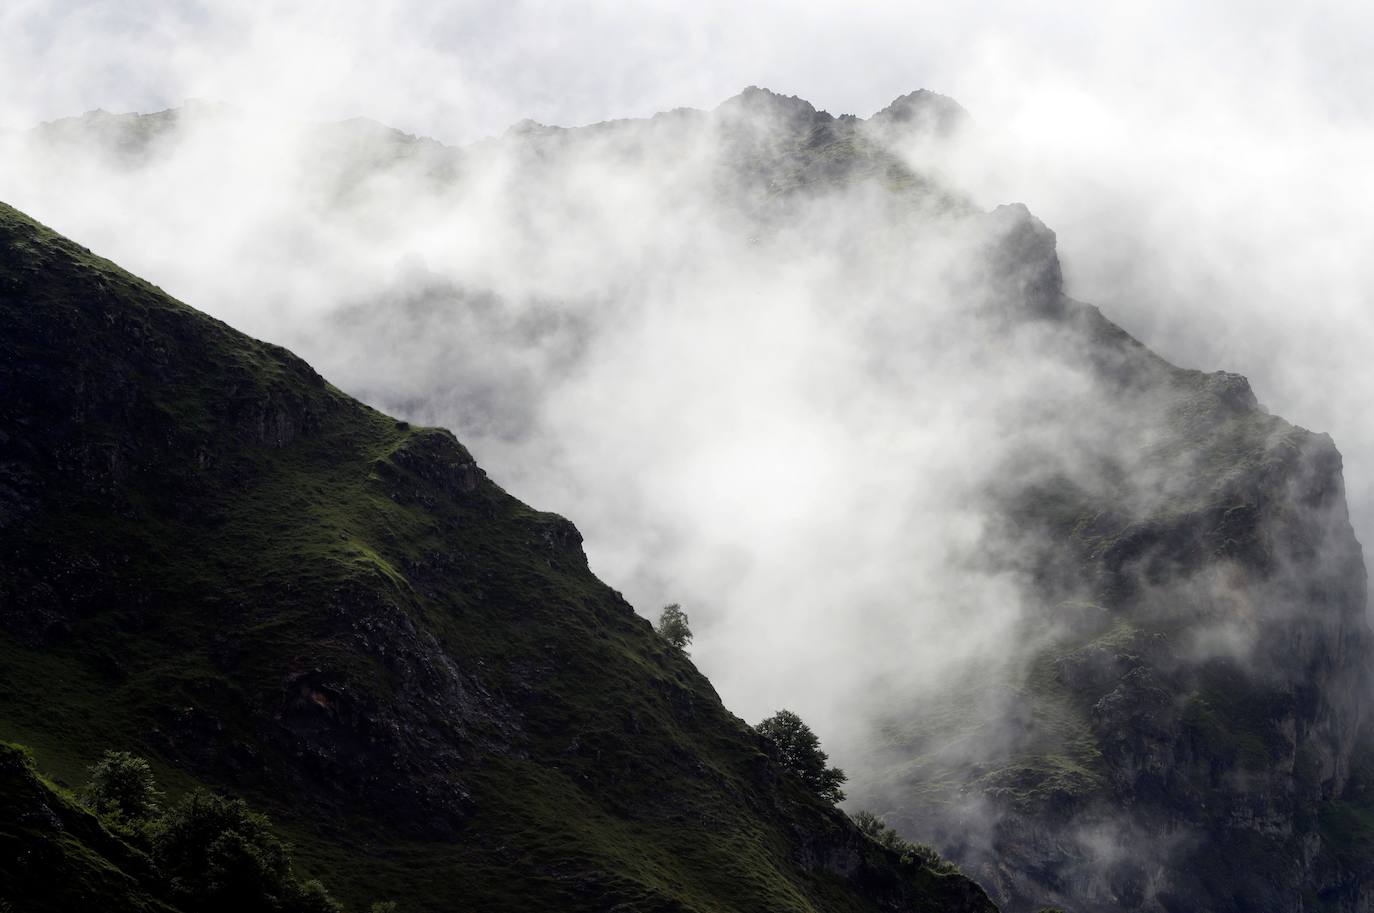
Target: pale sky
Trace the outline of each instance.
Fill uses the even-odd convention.
[[[1337,120],[1366,119],[1374,82],[1370,50],[1374,7],[1361,2],[1064,2],[776,2],[554,2],[550,0],[291,0],[6,0],[0,17],[6,55],[0,61],[0,122],[12,127],[95,108],[148,111],[203,97],[327,118],[360,114],[452,142],[498,131],[522,117],[571,125],[683,106],[709,106],[752,83],[803,96],[824,109],[866,115],[896,96],[921,86],[956,96],[971,110],[999,119],[1036,104],[1028,92],[1058,86],[1121,109],[1224,104],[1258,118],[1297,105]]]

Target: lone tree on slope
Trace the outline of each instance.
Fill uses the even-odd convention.
[[[106,751],[101,758],[90,770],[90,780],[82,792],[82,798],[88,806],[123,827],[130,827],[154,818],[158,814],[161,795],[156,786],[154,775],[147,761],[126,751]]]
[[[827,766],[828,756],[820,747],[818,737],[793,711],[782,710],[759,723],[754,729],[768,741],[774,757],[821,798],[833,803],[842,801],[845,795],[840,786],[848,779],[841,769]]]
[[[675,648],[685,651],[687,646],[691,643],[693,636],[688,623],[688,617],[679,604],[674,603],[665,606],[661,612],[660,617],[655,629],[659,636]]]

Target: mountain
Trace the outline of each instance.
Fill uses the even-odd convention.
[[[882,714],[856,800],[885,812],[900,831],[920,833],[960,861],[1010,910],[1028,910],[1048,901],[1075,910],[1357,910],[1370,902],[1367,823],[1373,821],[1367,762],[1371,656],[1364,563],[1347,514],[1339,454],[1328,437],[1294,427],[1261,408],[1243,377],[1182,370],[1166,364],[1085,306],[1061,298],[1065,323],[1102,384],[1131,416],[1128,446],[1090,454],[1083,474],[1008,479],[1000,493],[994,564],[1019,566],[1037,605],[1019,629],[1028,649],[1004,669],[981,668],[941,684],[918,703]]]
[[[832,749],[850,775],[850,808],[876,811],[908,838],[937,844],[1011,912],[1055,904],[1074,911],[1353,911],[1369,909],[1374,818],[1368,727],[1371,653],[1364,560],[1348,519],[1336,444],[1267,412],[1242,376],[1174,367],[1066,290],[1053,232],[1021,204],[981,209],[950,175],[971,119],[953,100],[917,91],[867,119],[821,112],[807,101],[753,87],[716,107],[567,129],[524,121],[500,137],[455,149],[360,121],[313,129],[281,149],[283,178],[235,243],[284,288],[326,289],[331,300],[284,333],[347,390],[406,419],[448,425],[522,487],[571,505],[630,593],[679,593],[706,624],[699,657],[733,701],[784,681],[851,731]],[[158,155],[180,162],[182,120],[163,118],[155,155],[122,162],[118,178],[141,190],[189,169],[158,170]],[[81,169],[43,156],[35,178],[66,200]],[[193,284],[179,248],[158,269]],[[108,139],[69,144],[105,159]],[[278,174],[245,170],[236,179],[251,187]],[[150,124],[123,120],[135,147]],[[195,238],[225,244],[218,226]],[[385,557],[412,584],[418,573]]]
[[[179,302],[6,206],[0,213],[0,583],[0,732],[30,747],[40,771],[72,784],[106,747],[144,753],[176,793],[201,784],[243,795],[281,822],[303,866],[356,908],[388,898],[405,910],[993,910],[969,880],[901,862],[779,767],[758,735],[724,709],[708,681],[588,568],[577,530],[563,518],[529,509],[491,482],[450,432],[398,422],[342,394],[287,350],[251,339]],[[0,801],[12,810],[0,833],[11,854],[2,895],[21,885],[37,893],[4,897],[16,909],[159,909],[136,853],[37,774],[21,753],[7,747],[0,759]]]

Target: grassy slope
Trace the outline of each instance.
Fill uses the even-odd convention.
[[[708,682],[588,571],[572,526],[520,504],[486,479],[448,432],[406,426],[343,396],[285,350],[246,338],[0,205],[0,436],[0,735],[31,745],[42,769],[70,783],[107,746],[148,753],[172,793],[201,781],[239,791],[275,815],[298,845],[300,866],[355,905],[392,897],[405,909],[866,910],[893,898],[914,908],[987,908],[966,880],[904,870],[774,768],[749,729],[723,709]]]
[[[0,909],[37,913],[68,913],[79,910],[99,909],[117,913],[171,913],[170,909],[147,893],[140,883],[147,879],[151,866],[147,857],[104,828],[94,815],[77,804],[66,791],[43,779],[36,771],[29,753],[18,746],[0,741],[0,903],[9,905]]]

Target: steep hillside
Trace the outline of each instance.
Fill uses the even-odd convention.
[[[566,519],[528,509],[493,484],[449,432],[399,422],[347,398],[286,350],[250,339],[178,302],[5,206],[0,213],[0,649],[0,734],[31,747],[41,770],[72,783],[105,747],[146,753],[174,791],[200,783],[233,790],[273,813],[298,845],[298,860],[355,907],[390,898],[404,910],[991,910],[982,892],[967,880],[900,863],[777,767],[753,731],[723,709],[710,684],[587,568],[578,533]],[[39,781],[16,769],[6,793],[47,808],[6,841],[61,843],[77,863],[104,871],[113,908],[149,906],[120,887],[121,847],[78,811],[43,800]]]
[[[29,755],[18,746],[0,742],[0,884],[0,898],[11,910],[38,913],[63,913],[90,908],[122,913],[168,913],[171,909],[146,892],[141,882],[148,880],[153,866],[147,856],[102,826],[96,816],[39,776]]]

